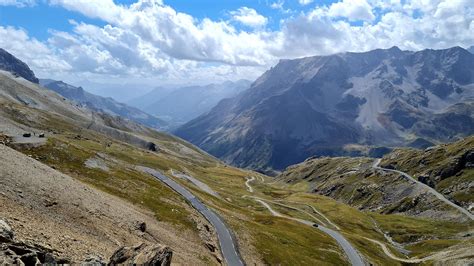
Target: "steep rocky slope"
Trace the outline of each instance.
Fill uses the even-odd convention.
[[[425,150],[405,149],[397,149],[385,156],[382,161],[381,166],[399,170],[406,172],[410,174],[420,181],[434,188],[452,201],[461,206],[472,211],[474,207],[474,137],[469,137],[465,139],[457,142],[430,147]]]
[[[184,248],[189,247],[184,253],[192,254],[193,249],[187,239],[178,234],[173,228],[157,221],[151,212],[136,207],[131,204],[86,185],[4,145],[0,145],[0,188],[2,192],[0,196],[0,217],[7,220],[11,226],[17,243],[14,248],[12,243],[0,238],[0,242],[5,243],[13,250],[19,252],[21,246],[26,250],[37,250],[40,262],[47,263],[54,259],[58,263],[84,262],[91,258],[100,258],[100,261],[108,261],[116,249],[126,246],[132,246],[138,243],[150,244],[158,242],[177,245]],[[41,250],[52,255],[49,261],[41,260]],[[140,223],[146,223],[147,227],[145,234],[136,226]]]
[[[253,83],[250,89],[234,98],[221,101],[212,111],[184,125],[176,131],[177,135],[195,144],[214,155],[236,165],[262,170],[280,169],[314,155],[347,155],[346,146],[356,144],[362,147],[411,145],[428,146],[432,143],[448,141],[474,133],[473,97],[474,93],[474,55],[459,47],[443,50],[403,51],[394,47],[386,50],[379,49],[363,53],[347,53],[290,60],[282,60]],[[349,154],[364,154],[358,151]]]
[[[38,79],[33,72],[28,66],[28,65],[21,61],[11,54],[4,50],[5,49],[0,48],[0,70],[3,70],[14,73],[14,74],[22,77],[29,81],[33,82],[34,83],[38,83],[39,81]]]
[[[46,88],[52,90],[66,98],[97,112],[102,112],[110,115],[117,116],[134,121],[155,129],[167,129],[167,124],[166,122],[140,110],[122,103],[120,103],[111,98],[107,98],[95,95],[86,91],[81,87],[76,87],[61,81],[47,80],[40,80],[40,84]]]
[[[173,165],[185,158],[198,165],[217,164],[215,160],[192,146],[178,139],[124,119],[90,111],[67,100],[55,93],[7,72],[0,71],[0,138],[2,143],[10,146],[52,167],[47,167],[25,156],[25,160],[6,148],[2,148],[2,156],[7,156],[1,161],[3,193],[1,206],[9,206],[1,210],[0,218],[5,218],[18,232],[19,239],[25,238],[34,244],[42,243],[65,255],[69,261],[77,263],[82,261],[91,253],[97,253],[107,260],[115,248],[122,246],[133,246],[142,242],[167,244],[173,249],[175,262],[186,264],[211,264],[221,260],[216,237],[211,226],[178,196],[157,181],[134,169],[136,163],[147,164],[150,160],[156,169],[165,169],[171,161]],[[137,229],[137,223],[146,222],[148,230],[145,234]],[[99,197],[116,199],[111,194],[120,197],[120,201],[104,201]],[[58,174],[53,168],[69,175],[55,179]],[[129,203],[134,204],[135,214],[127,210]],[[95,244],[95,235],[103,242]],[[57,235],[57,228],[66,233]],[[61,213],[51,216],[55,209]],[[76,190],[85,194],[75,195]],[[139,236],[126,235],[135,232]],[[111,156],[112,150],[119,154]],[[20,182],[29,178],[34,180]],[[83,247],[75,242],[83,243]],[[94,192],[89,196],[88,191]],[[118,216],[115,212],[123,213]],[[86,186],[76,180],[84,182]]]
[[[426,217],[434,219],[455,220],[470,220],[461,213],[447,205],[425,190],[399,174],[381,171],[373,168],[374,161],[369,158],[350,158],[346,157],[330,158],[322,158],[310,159],[300,164],[288,168],[277,178],[283,183],[306,191],[330,197],[360,209],[386,214],[403,214],[418,217]]]

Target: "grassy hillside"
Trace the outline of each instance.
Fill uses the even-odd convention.
[[[219,213],[235,234],[243,257],[247,264],[312,265],[346,265],[347,261],[341,249],[332,238],[312,227],[284,217],[275,217],[252,197],[259,197],[278,211],[290,217],[323,222],[329,227],[340,231],[358,250],[366,261],[374,264],[397,265],[401,263],[387,255],[375,241],[382,243],[399,258],[412,257],[404,255],[391,245],[384,233],[399,241],[414,254],[423,257],[442,250],[451,250],[458,244],[465,244],[470,238],[463,236],[472,224],[440,221],[374,213],[349,206],[342,200],[337,201],[332,198],[311,193],[313,181],[321,178],[329,180],[356,167],[367,166],[371,162],[366,159],[355,159],[344,164],[344,158],[332,163],[328,158],[327,167],[304,168],[304,179],[295,174],[281,179],[289,182],[273,183],[272,178],[257,173],[228,166],[187,143],[174,137],[105,116],[94,122],[101,127],[88,127],[96,116],[86,112],[75,119],[59,114],[62,108],[70,108],[66,102],[54,109],[20,103],[7,97],[0,97],[0,130],[11,138],[10,146],[52,167],[104,192],[126,200],[138,207],[152,212],[158,221],[174,227],[178,231],[189,236],[195,243],[203,246],[216,245],[215,236],[205,230],[206,222],[178,195],[151,176],[137,170],[137,166],[147,166],[160,171],[184,185],[209,206]],[[188,181],[172,177],[172,170],[186,173],[205,183],[220,196],[218,197],[206,193]],[[211,264],[217,262],[218,252],[209,250],[197,258],[196,264]],[[36,138],[21,138],[23,132],[46,133],[45,141],[35,142]],[[15,84],[29,97],[36,99],[28,90],[41,90],[35,86],[27,88],[20,84]],[[255,192],[249,192],[244,182],[251,176],[256,178],[251,184]],[[157,151],[152,151],[138,144],[149,142],[156,144]],[[355,176],[350,176],[348,184],[357,190],[358,183]],[[363,205],[365,199],[361,198],[354,202]],[[5,91],[5,83],[1,83],[0,90]],[[175,250],[180,250],[181,246],[170,246]],[[49,105],[44,97],[42,105]],[[374,175],[373,183],[380,182]],[[11,94],[19,90],[9,90]],[[349,192],[342,190],[342,195]]]
[[[376,170],[372,168],[374,160],[370,158],[353,158],[340,157],[336,158],[316,158],[310,159],[300,164],[289,167],[279,176],[273,186],[277,191],[266,188],[266,193],[273,198],[277,197],[285,201],[298,202],[299,206],[308,205],[315,206],[340,227],[362,249],[377,249],[377,245],[373,246],[364,241],[364,237],[390,242],[394,241],[391,246],[393,253],[401,257],[406,255],[422,257],[448,250],[453,250],[457,247],[465,245],[472,247],[473,241],[471,234],[474,222],[466,220],[460,213],[428,194],[418,190],[415,185],[399,175]],[[327,200],[327,196],[357,208],[339,206]],[[324,199],[332,208],[327,209]],[[404,251],[400,252],[400,246]]]
[[[372,168],[374,160],[369,158],[353,158],[343,157],[331,158],[327,157],[308,160],[300,164],[290,167],[278,177],[283,182],[293,188],[331,197],[362,210],[372,211],[385,214],[400,213],[418,217],[439,218],[450,220],[463,217],[455,209],[442,203],[432,195],[415,186],[407,179],[397,174],[378,171]]]
[[[424,183],[434,188],[456,203],[466,208],[472,208],[474,205],[474,135],[467,138],[453,143],[440,145],[429,148],[425,150],[405,149],[397,149],[384,157],[381,164],[382,166],[397,169],[408,173]]]

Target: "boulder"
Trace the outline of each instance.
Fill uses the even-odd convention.
[[[11,228],[4,220],[0,219],[0,242],[9,242],[13,241],[14,234],[12,229]]]
[[[22,242],[14,241],[14,233],[9,225],[4,220],[0,219],[0,265],[26,265],[49,264],[65,264],[70,262],[66,259],[56,259],[53,255],[52,250],[49,249],[36,244],[26,244]]]
[[[166,266],[170,265],[172,257],[172,252],[170,248],[165,246],[160,245],[156,244],[150,245],[144,243],[131,247],[122,247],[117,250],[112,256],[109,261],[109,265],[166,265]]]
[[[146,223],[141,221],[137,221],[135,224],[135,228],[140,231],[143,232],[147,231],[146,230]]]
[[[152,142],[149,142],[146,144],[146,148],[150,151],[151,151],[155,152],[159,150],[156,144]]]

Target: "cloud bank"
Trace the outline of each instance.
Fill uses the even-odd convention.
[[[0,46],[12,52],[25,61],[42,76],[54,74],[79,78],[158,78],[165,81],[198,80],[218,81],[227,79],[254,78],[282,58],[291,58],[316,55],[324,55],[347,51],[365,51],[377,48],[386,48],[396,45],[402,49],[415,50],[427,48],[445,48],[457,45],[467,47],[474,44],[474,2],[470,0],[382,0],[344,0],[328,5],[318,5],[311,3],[314,7],[304,12],[294,12],[280,20],[278,30],[267,27],[269,19],[252,8],[244,7],[229,12],[230,20],[197,19],[188,14],[179,12],[159,0],[140,0],[130,5],[119,5],[110,0],[93,1],[83,0],[50,0],[49,4],[67,9],[106,22],[102,27],[82,22],[71,21],[73,32],[64,32],[51,29],[49,40],[42,42],[31,38],[25,30],[9,26],[0,26]],[[34,4],[34,1],[0,0],[0,5],[5,4]],[[270,7],[283,9],[284,1],[276,1]],[[306,0],[299,3],[305,5],[311,2]]]

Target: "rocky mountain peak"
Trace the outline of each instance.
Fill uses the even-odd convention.
[[[184,125],[176,131],[178,135],[196,144],[213,154],[239,166],[251,167],[263,170],[267,167],[280,169],[314,155],[347,155],[342,148],[349,144],[387,146],[409,145],[415,136],[434,143],[474,133],[472,128],[446,127],[446,123],[474,123],[474,116],[455,111],[461,108],[469,108],[470,104],[455,105],[472,101],[474,94],[474,55],[459,47],[439,50],[403,51],[397,47],[358,53],[349,52],[327,56],[318,56],[289,60],[282,60],[253,83],[250,89],[232,99],[220,104],[209,113]]]

